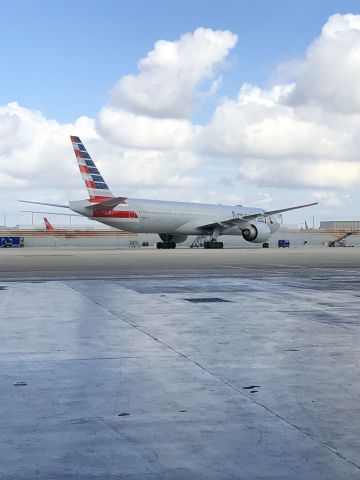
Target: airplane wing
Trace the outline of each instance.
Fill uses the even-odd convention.
[[[314,203],[297,206],[285,208],[286,209],[281,209],[263,212],[259,214],[247,215],[246,215],[242,218],[245,220],[250,220],[260,216],[265,217],[284,212],[308,207],[313,206],[318,204],[318,202],[314,202]]]
[[[19,202],[24,203],[34,204],[41,205],[51,206],[65,208],[71,208],[67,205],[60,204],[48,203],[40,202],[30,201],[18,200]]]
[[[308,204],[281,209],[269,211],[261,212],[256,212],[252,214],[247,214],[222,221],[215,222],[210,224],[204,225],[197,227],[203,229],[208,229],[217,226],[221,228],[229,228],[233,226],[239,225],[248,221],[253,220],[260,217],[267,217],[276,214],[281,213],[292,210],[313,206],[318,204],[318,202]]]
[[[99,203],[95,203],[86,207],[86,209],[93,210],[99,210],[97,209],[106,210],[111,210],[117,205],[126,203],[127,197],[114,197],[110,199]]]

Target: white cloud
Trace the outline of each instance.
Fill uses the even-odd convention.
[[[168,150],[189,149],[193,134],[197,128],[185,119],[153,118],[119,109],[109,106],[105,106],[100,112],[97,123],[100,132],[110,141],[121,146],[140,149],[163,149]]]
[[[80,136],[113,190],[128,195],[139,187],[151,189],[168,188],[177,189],[198,188],[203,184],[203,180],[192,175],[202,159],[190,150],[147,149],[144,138],[142,148],[123,148],[118,139],[109,141],[101,137],[95,128],[95,119],[81,117],[73,124],[62,124],[48,119],[39,112],[25,108],[14,102],[0,108],[0,188],[7,191],[3,204],[10,201],[15,208],[21,208],[13,202],[18,198],[26,198],[41,201],[66,201],[70,199],[86,198],[86,191],[80,176],[69,137],[72,133]],[[165,133],[169,136],[179,134],[175,124],[174,129],[169,128]],[[158,132],[163,132],[163,124],[150,133],[154,139]],[[185,128],[183,138],[188,134]],[[137,122],[142,122],[141,117]]]
[[[192,33],[183,34],[178,40],[173,42],[161,40],[156,43],[153,50],[139,62],[139,74],[123,76],[113,90],[108,104],[102,108],[96,122],[97,128],[103,139],[110,145],[116,145],[126,152],[121,154],[124,161],[127,165],[126,171],[132,171],[129,182],[136,180],[137,186],[141,181],[150,186],[161,181],[166,185],[171,184],[180,188],[185,185],[199,185],[199,180],[193,177],[182,177],[181,173],[184,169],[193,168],[200,163],[200,157],[193,151],[193,139],[199,129],[186,118],[191,114],[199,98],[204,98],[213,94],[221,81],[217,71],[237,41],[237,36],[228,31],[216,31],[209,29],[199,28]]]
[[[339,194],[338,192],[330,191],[316,191],[311,194],[315,200],[321,202],[325,207],[329,207],[336,208],[345,206],[349,207],[352,203],[351,194]]]
[[[289,99],[291,105],[302,105],[306,103],[320,105],[324,109],[349,114],[359,114],[360,108],[360,15],[343,15],[337,14],[330,17],[322,30],[320,37],[312,43],[308,50],[306,57],[297,67],[296,87]]]
[[[299,188],[327,188],[346,189],[354,187],[360,183],[360,162],[332,161],[312,161],[284,160],[274,163],[264,160],[250,159],[240,166],[239,170],[241,177],[250,183],[282,188],[286,187]]]
[[[349,189],[359,183],[360,179],[360,15],[333,15],[323,27],[320,37],[313,42],[303,60],[292,61],[282,68],[293,74],[290,83],[276,85],[267,90],[248,84],[243,85],[237,98],[224,100],[216,109],[209,124],[196,133],[196,147],[205,154],[230,157],[238,164],[241,177],[249,182],[264,186]]]
[[[38,188],[43,184],[54,188],[59,182],[59,177],[67,178],[69,164],[66,160],[66,149],[64,149],[64,138],[67,134],[67,126],[63,126],[55,121],[46,119],[40,112],[29,110],[14,102],[0,108],[0,167],[3,177],[7,176],[12,179],[7,183],[3,181],[2,187],[11,190],[21,182],[22,187],[31,188]]]
[[[178,118],[189,117],[198,99],[204,92],[204,83],[210,82],[210,85],[205,86],[210,93],[214,91],[219,80],[214,77],[218,66],[224,61],[230,50],[237,43],[237,36],[230,32],[203,28],[198,28],[192,33],[187,33],[181,36],[179,40],[172,42],[163,40],[159,40],[145,58],[141,59],[138,64],[139,74],[123,76],[112,91],[111,103],[117,107],[153,117]]]
[[[191,175],[201,162],[201,158],[190,151],[176,151],[136,149],[127,148],[125,149],[120,149],[113,144],[102,141],[94,147],[94,157],[110,187],[115,191],[120,191],[124,194],[129,195],[129,190],[140,189],[166,188],[168,187],[181,189],[198,187],[203,184],[203,180]],[[97,158],[102,159],[102,161],[98,163]]]
[[[283,103],[293,86],[277,86],[268,92],[245,84],[236,100],[227,100],[217,108],[209,125],[205,126],[199,134],[197,139],[199,148],[206,152],[237,157],[271,158],[275,159],[291,157],[303,158],[310,156],[320,157],[340,155],[343,145],[348,139],[348,135],[340,133],[337,138],[334,138],[334,132],[330,127],[311,118],[303,118],[301,113]]]
[[[285,104],[286,99],[293,89],[293,85],[279,85],[268,91],[247,84],[241,89],[237,100],[226,100],[217,108],[209,125],[205,126],[197,135],[197,144],[199,149],[207,153],[231,156],[240,160],[244,158],[267,159],[274,161],[290,158],[307,159],[342,158],[345,152],[353,156],[354,138],[348,130],[340,130],[337,125],[329,125],[322,119],[317,118],[318,112],[293,108]]]

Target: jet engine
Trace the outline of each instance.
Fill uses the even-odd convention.
[[[254,222],[247,228],[242,230],[243,238],[247,241],[255,243],[262,243],[266,242],[269,238],[271,234],[270,229],[265,223],[258,222]]]
[[[184,234],[159,234],[159,236],[163,242],[169,242],[180,243],[184,242],[187,238],[188,236]]]

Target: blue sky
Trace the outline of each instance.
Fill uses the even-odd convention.
[[[15,100],[28,108],[39,109],[48,117],[64,122],[74,121],[80,115],[95,116],[106,100],[110,89],[122,75],[135,72],[137,61],[144,56],[158,39],[176,40],[182,33],[192,31],[200,26],[215,29],[227,29],[239,35],[239,42],[231,54],[231,64],[226,73],[220,94],[234,95],[244,81],[266,86],[270,80],[272,73],[278,63],[291,58],[303,56],[309,43],[316,37],[328,17],[335,12],[343,13],[360,11],[359,1],[315,0],[311,1],[279,0],[231,0],[224,1],[204,0],[174,2],[168,0],[140,1],[54,0],[20,0],[1,1],[0,32],[0,105]]]
[[[81,134],[115,192],[129,196],[222,203],[239,203],[274,208],[319,200],[320,206],[306,215],[309,224],[314,213],[318,219],[358,219],[360,168],[358,153],[360,98],[357,93],[360,80],[360,5],[358,1],[302,1],[284,0],[190,1],[174,2],[159,0],[148,1],[22,0],[0,1],[0,188],[1,214],[7,213],[9,223],[25,223],[27,219],[20,211],[16,198],[59,201],[84,197],[84,190],[77,175],[68,139],[68,133]],[[166,48],[175,48],[180,59],[174,70],[163,59],[163,44],[158,40],[165,40]],[[289,223],[303,223],[305,213],[296,212],[286,215]],[[48,138],[54,151],[49,155]]]

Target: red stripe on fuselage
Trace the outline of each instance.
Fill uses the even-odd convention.
[[[83,158],[82,155],[81,151],[79,150],[74,150],[76,157],[81,158]]]
[[[94,210],[93,213],[93,217],[97,217],[97,218],[101,217],[112,218],[127,218],[125,219],[132,218],[138,218],[137,212],[133,211],[109,210]]]
[[[90,172],[88,167],[83,165],[79,165],[80,171],[82,173],[88,173]]]

